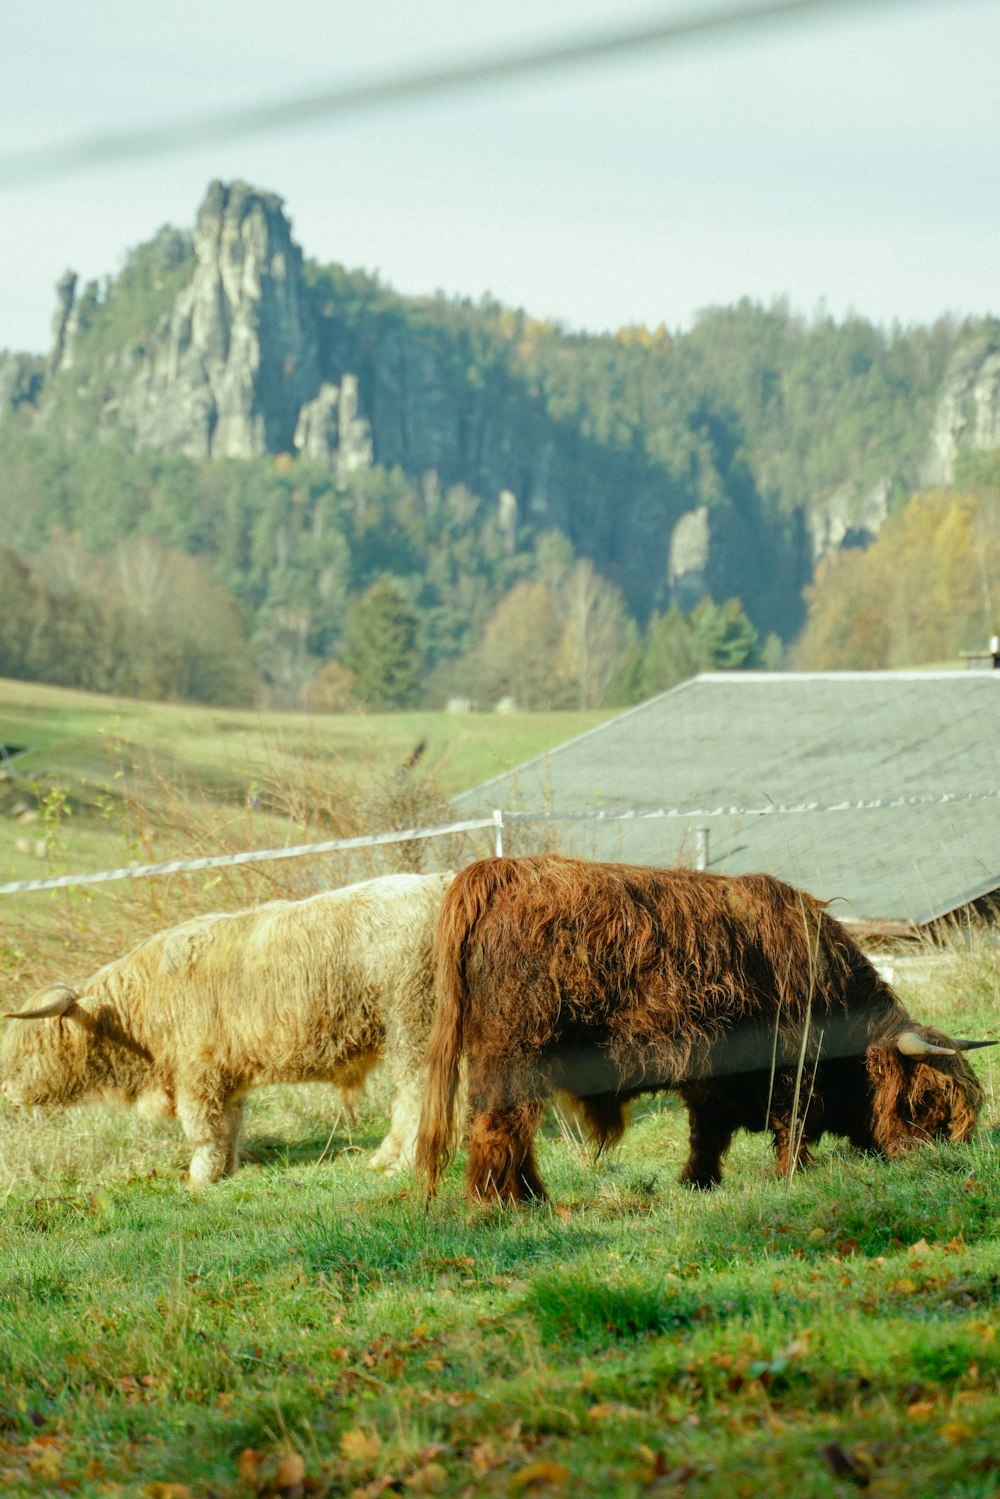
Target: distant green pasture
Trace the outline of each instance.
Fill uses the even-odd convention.
[[[102,778],[109,774],[109,755],[117,743],[142,752],[179,775],[196,774],[221,787],[246,785],[261,774],[276,775],[295,766],[303,755],[355,767],[386,759],[405,760],[421,742],[426,746],[420,764],[447,796],[500,774],[612,717],[609,711],[498,714],[429,712],[330,715],[265,712],[140,702],[0,679],[0,740],[29,745],[29,752],[16,763],[19,770]]]

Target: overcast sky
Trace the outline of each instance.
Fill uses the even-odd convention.
[[[209,180],[240,178],[281,195],[306,255],[373,271],[402,293],[485,294],[576,329],[601,330],[636,322],[682,330],[706,306],[784,297],[802,314],[856,312],[882,324],[928,322],[945,313],[1000,314],[1000,2],[994,0],[900,0],[804,18],[534,78],[60,176],[0,190],[0,348],[47,350],[56,281],[68,266],[90,279],[118,271],[125,252],[167,222],[189,227]],[[0,53],[0,143],[7,154],[105,130],[121,130],[278,100],[436,62],[464,58],[698,8],[697,0],[642,5],[618,0],[410,0],[86,0],[33,0],[4,7]]]

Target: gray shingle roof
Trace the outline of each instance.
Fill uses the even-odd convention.
[[[590,811],[790,807],[912,798],[928,799],[917,805],[834,811],[786,811],[615,822],[558,823],[557,843],[565,852],[650,864],[694,863],[696,827],[709,828],[709,868],[734,872],[769,871],[836,903],[833,911],[845,921],[931,921],[1000,886],[1000,671],[820,673],[719,673],[698,677],[457,798],[461,811]],[[512,847],[539,847],[543,831],[535,825],[517,832]],[[938,802],[948,792],[968,799]]]

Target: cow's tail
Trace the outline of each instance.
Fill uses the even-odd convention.
[[[429,1197],[434,1193],[440,1176],[453,1155],[456,1141],[456,1104],[459,1090],[461,1062],[465,1045],[469,996],[465,968],[467,940],[495,890],[510,882],[517,868],[513,860],[500,858],[477,861],[460,872],[447,890],[437,919],[434,1015],[426,1055],[426,1084],[416,1147],[415,1166],[417,1174],[424,1179]]]

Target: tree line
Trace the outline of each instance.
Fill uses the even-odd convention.
[[[367,470],[335,489],[326,472],[289,462],[231,460],[213,465],[96,449],[56,451],[46,437],[15,442],[0,482],[0,522],[19,545],[0,550],[0,674],[141,697],[338,710],[356,704],[376,709],[442,704],[459,695],[484,708],[509,695],[525,708],[580,707],[631,701],[703,666],[748,663],[756,659],[756,633],[736,600],[718,610],[708,599],[689,619],[675,610],[639,628],[620,588],[603,577],[556,531],[541,532],[511,555],[491,510],[459,485],[443,492],[428,475],[418,489],[397,472]]]
[[[822,563],[806,593],[808,612],[806,626],[791,652],[791,665],[804,669],[879,669],[925,664],[958,665],[964,653],[984,652],[991,637],[1000,633],[1000,456],[972,455],[961,466],[954,489],[917,493],[887,520],[872,547],[839,552]]]
[[[875,668],[957,660],[961,651],[981,649],[1000,623],[1000,461],[993,454],[966,458],[956,489],[916,494],[895,509],[872,546],[839,551],[821,564],[805,592],[806,626],[792,645],[761,637],[740,600],[705,597],[687,613],[674,605],[637,620],[622,591],[555,530],[528,533],[511,552],[492,508],[460,485],[444,489],[428,474],[418,486],[397,470],[368,469],[335,486],[327,471],[289,460],[233,460],[212,464],[113,449],[60,447],[48,434],[14,434],[0,481],[0,526],[13,543],[0,550],[0,674],[141,697],[338,710],[357,704],[374,709],[442,705],[459,696],[484,709],[509,696],[524,708],[625,706],[705,670],[790,665],[806,669]]]
[[[709,309],[685,335],[634,327],[599,336],[576,334],[486,299],[402,298],[365,273],[309,265],[306,276],[320,331],[324,368],[356,370],[369,385],[388,343],[425,352],[465,421],[488,409],[504,442],[525,453],[549,442],[570,453],[582,492],[560,516],[524,505],[514,542],[490,496],[459,476],[383,463],[336,478],[328,467],[283,453],[210,462],[130,449],[127,432],[93,436],[118,376],[191,272],[190,236],[169,229],[130,255],[120,276],[79,298],[73,368],[56,377],[48,405],[21,409],[1,422],[0,531],[4,538],[0,671],[113,692],[292,707],[439,705],[460,695],[483,707],[509,695],[525,706],[625,705],[705,668],[892,662],[966,638],[993,605],[964,599],[962,579],[993,576],[983,472],[967,497],[974,520],[910,518],[916,471],[948,359],[982,327],[942,321],[927,329],[879,330],[860,319],[797,318],[782,304]],[[856,492],[886,480],[893,514],[877,544],[824,562],[803,595],[806,517],[846,482]],[[670,591],[663,560],[673,520],[693,505],[707,506],[714,541],[702,599],[692,608]],[[917,578],[919,548],[902,533],[962,559],[944,583]],[[945,493],[935,501],[943,517],[954,505]]]

